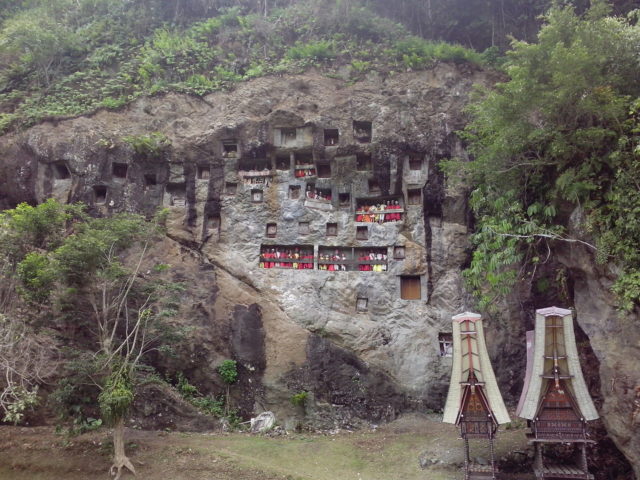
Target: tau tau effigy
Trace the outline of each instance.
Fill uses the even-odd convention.
[[[449,390],[445,406],[443,421],[459,426],[465,447],[465,480],[477,478],[496,478],[496,471],[493,444],[498,425],[510,422],[509,416],[500,393],[487,352],[481,315],[466,312],[452,317],[453,357],[453,364]],[[489,443],[491,454],[490,465],[477,465],[470,461],[469,442],[471,438],[486,439]]]
[[[529,439],[535,446],[534,472],[537,479],[593,479],[587,470],[586,444],[592,441],[587,438],[586,422],[597,419],[598,415],[587,389],[580,366],[574,334],[572,312],[563,308],[551,307],[536,310],[535,331],[527,331],[527,365],[523,389],[516,413],[519,417],[527,419],[531,428]],[[544,445],[555,443],[571,443],[578,447],[579,459],[576,465],[553,465],[544,461]]]

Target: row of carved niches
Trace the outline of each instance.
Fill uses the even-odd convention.
[[[310,245],[294,246],[261,246],[259,268],[277,268],[301,270],[308,269],[314,269],[314,247]]]
[[[405,211],[401,197],[381,197],[377,198],[362,198],[357,200],[356,208],[355,221],[365,223],[385,223],[402,221]]]
[[[307,269],[313,269],[316,262],[318,270],[337,271],[361,271],[386,272],[388,267],[388,247],[367,247],[357,248],[351,247],[319,246],[317,256],[314,253],[314,247],[310,245],[262,245],[260,253],[259,268],[275,268],[300,270]]]
[[[296,148],[313,145],[313,140],[314,132],[313,127],[280,127],[273,130],[273,141],[275,146],[279,148]],[[353,121],[352,128],[353,139],[358,143],[370,143],[372,140],[372,123],[369,121]],[[340,141],[340,130],[336,128],[325,128],[323,131],[323,144],[329,147],[338,145]]]

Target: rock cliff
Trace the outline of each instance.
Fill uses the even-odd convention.
[[[179,318],[193,330],[175,358],[156,358],[158,368],[182,372],[205,393],[221,391],[214,369],[223,358],[234,358],[240,363],[240,382],[234,400],[245,414],[271,408],[281,417],[303,416],[288,400],[302,389],[310,393],[306,416],[323,425],[347,424],[357,419],[386,420],[408,409],[442,409],[451,365],[446,353],[451,316],[474,305],[463,289],[460,273],[469,259],[469,223],[464,192],[448,189],[436,165],[441,158],[466,155],[454,132],[464,124],[463,111],[473,84],[491,83],[486,73],[464,66],[441,64],[429,71],[383,78],[373,75],[353,85],[313,73],[290,77],[266,77],[239,85],[235,91],[198,98],[174,94],[140,99],[118,111],[99,111],[91,115],[39,124],[25,131],[0,137],[0,207],[10,208],[20,201],[39,202],[52,196],[64,202],[84,201],[95,215],[127,210],[150,213],[163,206],[169,209],[168,238],[154,255],[172,266],[172,275],[187,285]],[[605,401],[602,412],[612,438],[637,466],[640,439],[631,424],[635,388],[640,382],[631,360],[638,357],[638,338],[626,334],[625,323],[616,316],[600,273],[590,270],[588,260],[572,250],[565,255],[573,277],[578,320],[598,357]],[[516,303],[500,318],[487,320],[489,348],[506,399],[518,396],[524,365],[524,313]],[[168,141],[147,151],[134,147],[134,140],[159,131]]]

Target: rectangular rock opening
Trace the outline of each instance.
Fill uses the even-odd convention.
[[[414,154],[409,156],[409,169],[413,171],[422,170],[423,160],[422,156]]]
[[[226,182],[225,185],[225,194],[230,195],[235,195],[237,191],[237,183],[233,182]]]
[[[317,169],[317,173],[319,178],[330,178],[331,176],[331,167],[330,163],[318,163]]]
[[[368,190],[370,195],[374,195],[374,196],[382,194],[381,193],[381,189],[377,180],[371,178],[368,182]]]
[[[309,269],[314,269],[314,250],[312,245],[296,245],[292,246],[276,245],[262,245],[260,252],[259,267],[267,269],[275,268],[282,269],[292,269],[296,270]]]
[[[368,298],[364,297],[357,297],[356,304],[356,311],[359,312],[366,312],[368,308]]]
[[[346,192],[342,193],[339,193],[339,206],[343,208],[349,208],[351,205],[351,198],[350,193]]]
[[[310,232],[310,226],[309,222],[299,222],[298,225],[298,233],[301,235],[308,235]]]
[[[210,166],[208,165],[199,165],[197,168],[197,178],[200,180],[206,180],[210,178]]]
[[[266,228],[266,236],[269,238],[275,238],[277,234],[277,224],[275,223],[267,223]]]
[[[128,169],[128,164],[124,163],[119,163],[116,162],[112,163],[112,174],[115,178],[124,179],[127,177]]]
[[[356,213],[356,222],[375,223],[384,223],[402,221],[403,217],[405,211],[400,201],[400,197],[392,196],[384,196],[386,197],[365,198],[357,200]]]
[[[277,170],[286,171],[290,170],[291,165],[291,161],[290,156],[289,154],[282,153],[284,154],[277,154],[275,164],[276,162],[276,168]]]
[[[238,162],[238,174],[245,185],[265,185],[269,184],[272,175],[270,170],[271,166],[270,162],[265,158],[260,159],[243,159]]]
[[[218,232],[220,228],[221,224],[221,219],[219,215],[217,214],[208,214],[207,217],[206,221],[206,225],[207,231]]]
[[[339,141],[339,130],[337,129],[325,129],[324,132],[324,145],[327,146],[333,146],[338,145]]]
[[[358,142],[363,143],[370,143],[372,138],[372,123],[368,121],[353,121],[353,127],[354,137]]]
[[[146,173],[148,174],[144,174],[144,181],[146,186],[153,186],[157,185],[157,177],[155,173]]]
[[[299,199],[300,197],[301,187],[298,185],[291,185],[289,186],[288,195],[289,199]]]
[[[281,146],[288,147],[292,147],[296,145],[297,133],[295,128],[280,128],[280,142]]]
[[[353,256],[352,249],[347,247],[336,247],[320,246],[318,252],[318,270],[337,271],[348,271],[353,270]]]
[[[170,206],[180,207],[184,207],[186,204],[186,185],[183,183],[169,183],[166,187],[166,191],[169,196],[169,202]]]
[[[363,247],[354,249],[355,251],[355,256],[357,260],[358,271],[363,271],[386,272],[388,259],[387,254],[387,248],[383,247]]]
[[[439,342],[439,352],[441,357],[453,357],[453,340],[452,333],[440,332],[438,340]]]
[[[258,203],[263,201],[263,190],[256,189],[252,189],[254,190],[251,190],[251,201],[255,203]]]
[[[71,178],[71,174],[67,165],[65,162],[58,162],[53,165],[54,179],[57,180],[65,180]]]
[[[365,153],[358,153],[356,156],[356,171],[371,171],[372,167],[372,159],[371,154]]]
[[[311,152],[297,152],[294,154],[295,166],[294,176],[298,178],[304,177],[315,176],[316,174],[316,169],[315,165],[313,161],[313,157]]]
[[[395,246],[394,249],[394,259],[404,259],[405,257],[405,247],[403,246]]]
[[[327,223],[326,226],[326,236],[337,236],[338,230],[338,224],[336,223]]]
[[[408,189],[407,193],[408,199],[408,204],[411,205],[421,205],[422,203],[422,190],[420,189]]]
[[[104,204],[106,203],[107,195],[107,186],[97,185],[93,187],[94,196],[94,200],[95,204]]]
[[[357,226],[356,229],[356,239],[359,240],[367,240],[369,237],[369,228],[366,226]]]
[[[400,279],[401,299],[408,300],[421,300],[421,276],[401,276]]]
[[[226,140],[223,140],[222,143],[223,157],[229,158],[233,158],[237,157],[238,153],[238,142],[234,139],[230,139]]]

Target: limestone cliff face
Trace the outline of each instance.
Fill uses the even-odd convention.
[[[234,92],[212,94],[202,99],[173,94],[139,100],[117,112],[101,111],[89,116],[41,124],[23,132],[0,137],[0,207],[7,208],[20,201],[39,202],[52,196],[66,202],[84,201],[96,215],[122,211],[152,212],[162,205],[170,210],[168,238],[156,255],[172,266],[173,277],[188,284],[179,318],[193,328],[177,359],[156,358],[159,368],[182,371],[204,392],[220,392],[215,367],[223,358],[234,358],[241,364],[241,383],[234,394],[244,413],[270,408],[283,417],[297,414],[288,399],[302,389],[311,392],[306,414],[319,423],[349,423],[353,418],[388,419],[411,408],[442,408],[451,365],[448,357],[441,356],[440,335],[451,331],[450,316],[474,306],[464,292],[460,273],[468,259],[468,222],[465,194],[447,189],[435,163],[442,158],[466,155],[453,132],[464,125],[462,112],[473,83],[490,83],[484,72],[443,64],[427,72],[401,74],[384,80],[374,76],[353,85],[311,73],[294,77],[266,77],[239,85]],[[614,318],[606,300],[592,305],[606,293],[594,287],[598,274],[582,270],[584,289],[576,282],[578,318],[601,362],[601,374],[612,390],[603,410],[610,433],[631,459],[639,447],[626,419],[634,373],[625,358],[638,358],[637,347],[615,319],[610,321],[613,330],[601,330],[598,318]],[[488,345],[503,392],[511,399],[518,395],[524,364],[524,316],[517,306],[500,321],[487,320]],[[137,153],[123,138],[161,132],[169,138],[171,146],[151,154]],[[398,217],[362,217],[364,207],[398,202]],[[310,254],[308,262],[263,257],[290,251],[292,256]],[[625,369],[625,380],[611,381]],[[292,268],[309,262],[314,268]]]

